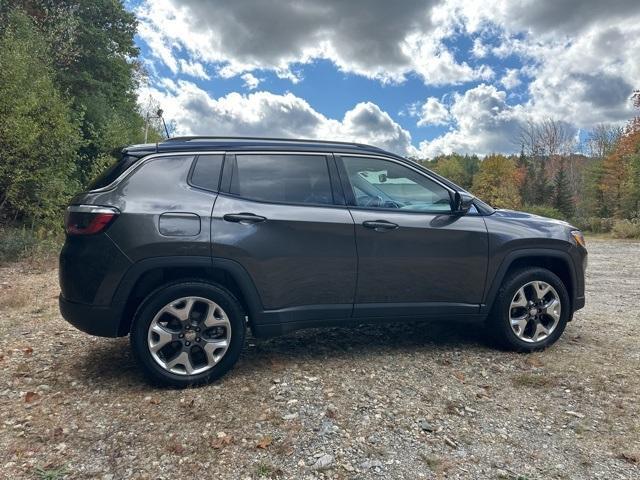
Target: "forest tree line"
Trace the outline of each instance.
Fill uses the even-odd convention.
[[[417,161],[467,189],[494,207],[521,210],[570,221],[581,228],[598,233],[607,232],[615,229],[620,237],[640,237],[640,117],[634,117],[623,127],[601,124],[593,128],[579,145],[573,132],[566,124],[551,119],[539,122],[528,121],[513,141],[522,148],[518,155],[491,154],[481,159],[475,155],[460,155],[455,153]],[[640,92],[636,91],[631,99],[640,110]]]

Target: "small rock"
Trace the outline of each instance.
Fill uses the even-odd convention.
[[[418,422],[419,427],[424,431],[430,432],[434,432],[435,430],[435,428],[428,422],[424,419],[420,419]]]
[[[333,456],[328,454],[324,454],[318,458],[316,462],[310,467],[314,470],[324,470],[330,468],[334,464],[335,460]]]
[[[377,460],[367,460],[360,465],[360,468],[364,470],[368,470],[372,468],[381,468],[383,465],[381,461]]]
[[[297,418],[298,417],[298,413],[296,412],[294,413],[287,414],[281,417],[285,420],[293,420]]]

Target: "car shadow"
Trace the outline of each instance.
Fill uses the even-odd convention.
[[[428,350],[440,353],[447,350],[486,348],[483,324],[476,322],[456,320],[452,321],[415,321],[380,324],[365,324],[347,328],[337,327],[332,328],[301,330],[287,335],[268,339],[258,339],[249,335],[238,366],[233,373],[234,377],[265,371],[270,372],[274,361],[285,367],[288,362],[295,363],[301,361],[320,362],[329,357],[335,360],[346,360],[360,356],[391,355],[395,356]],[[81,368],[72,375],[95,388],[128,387],[145,392],[154,389],[147,384],[131,352],[127,339],[100,339],[87,353]]]

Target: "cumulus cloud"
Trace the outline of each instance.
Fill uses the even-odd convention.
[[[425,103],[423,104],[412,113],[418,117],[417,126],[438,125],[446,124],[450,118],[449,110],[435,97],[429,97]]]
[[[518,69],[507,69],[505,75],[501,78],[500,83],[507,89],[512,89],[518,86],[522,83],[519,77]]]
[[[245,88],[252,90],[257,88],[261,81],[261,80],[250,73],[246,73],[242,75],[241,76],[241,77],[244,83]]]
[[[399,154],[410,155],[415,153],[410,134],[399,125],[385,112],[371,102],[359,102],[340,119],[329,118],[316,111],[304,100],[290,93],[279,95],[263,91],[246,94],[233,92],[216,99],[192,82],[163,79],[157,85],[146,87],[140,91],[140,98],[154,97],[163,106],[166,118],[176,122],[178,135],[236,135],[310,138],[352,141],[370,143]]]
[[[212,2],[201,0],[145,0],[136,11],[141,24],[140,37],[151,47],[151,51],[174,72],[176,52],[184,50],[197,59],[222,64],[221,73],[225,76],[237,75],[259,69],[271,69],[286,77],[290,75],[292,66],[307,63],[315,59],[329,59],[342,71],[355,73],[387,82],[403,81],[408,73],[415,72],[426,82],[436,84],[456,84],[476,79],[486,79],[492,74],[486,66],[473,67],[464,62],[458,62],[442,42],[452,25],[441,20],[434,26],[433,7],[437,0],[405,0],[401,6],[387,0],[329,0],[322,2],[311,0],[273,0],[269,1],[241,0]]]
[[[476,87],[468,90],[463,94],[455,94],[449,111],[454,125],[453,129],[431,141],[420,142],[419,149],[422,157],[432,157],[442,153],[447,154],[452,152],[467,153],[474,153],[483,155],[495,152],[511,152],[517,147],[514,141],[526,119],[526,113],[521,106],[511,106],[506,103],[506,91],[500,91],[494,85],[481,84]]]
[[[340,119],[326,118],[311,107],[305,100],[290,94],[278,95],[255,91],[262,86],[256,72],[271,72],[294,83],[304,81],[305,65],[320,59],[329,60],[338,70],[379,80],[383,83],[400,83],[417,76],[426,86],[457,85],[446,105],[433,96],[410,112],[418,118],[417,125],[450,125],[449,131],[419,145],[422,155],[456,151],[483,153],[518,150],[510,140],[523,118],[554,118],[584,129],[603,122],[623,122],[633,114],[628,97],[640,78],[640,10],[636,0],[605,2],[597,0],[526,0],[515,2],[508,0],[406,0],[400,4],[383,0],[295,0],[236,0],[232,2],[195,0],[142,0],[136,11],[140,23],[139,35],[152,53],[146,64],[158,67],[164,65],[173,75],[204,79],[214,75],[225,78],[240,76],[250,95],[231,94],[216,98],[191,83],[179,83],[156,79],[155,88],[177,107],[174,117],[190,132],[206,129],[235,133],[298,135],[361,140],[391,147],[401,153],[415,152],[409,134],[375,104],[366,102],[357,104]],[[200,106],[210,120],[200,127],[177,108]],[[457,37],[466,36],[469,43],[456,44]],[[521,98],[522,104],[512,105],[507,99]],[[506,94],[517,87],[521,97]],[[521,66],[504,70],[500,63]]]

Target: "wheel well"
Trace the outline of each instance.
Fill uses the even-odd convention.
[[[573,302],[574,288],[571,272],[568,264],[563,258],[555,257],[534,256],[532,257],[523,257],[515,259],[508,268],[504,278],[512,272],[523,268],[532,267],[541,267],[549,270],[559,277],[567,289],[571,303]]]
[[[123,311],[118,334],[124,336],[129,334],[134,314],[141,303],[151,292],[164,285],[182,280],[201,280],[210,283],[214,283],[227,289],[237,298],[244,310],[248,311],[246,300],[242,290],[232,275],[225,270],[200,267],[158,267],[145,272],[139,277],[127,298]]]

